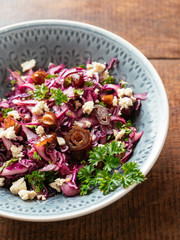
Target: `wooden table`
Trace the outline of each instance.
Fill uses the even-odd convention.
[[[85,22],[96,25],[111,31],[119,35],[127,40],[137,47],[152,63],[159,73],[165,86],[169,100],[170,114],[170,120],[168,136],[163,149],[157,162],[148,175],[148,180],[142,184],[137,186],[134,190],[118,201],[104,209],[83,217],[66,221],[50,223],[30,223],[0,218],[0,240],[29,240],[33,239],[72,240],[92,240],[96,239],[101,240],[107,239],[128,240],[134,239],[141,240],[180,240],[180,178],[179,180],[180,160],[180,0],[115,0],[111,1],[107,0],[75,0],[28,0],[0,0],[0,27],[25,20],[54,18],[57,19],[67,19]]]

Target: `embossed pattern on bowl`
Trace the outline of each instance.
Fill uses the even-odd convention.
[[[128,86],[133,88],[136,93],[148,92],[148,99],[142,103],[142,107],[140,113],[135,121],[135,125],[138,131],[144,131],[144,135],[138,144],[130,161],[136,161],[145,175],[152,167],[159,155],[164,143],[166,137],[168,126],[168,104],[166,94],[162,83],[157,73],[148,60],[135,48],[130,44],[121,38],[107,31],[91,25],[76,22],[55,20],[46,20],[44,21],[35,21],[14,25],[0,30],[0,79],[1,83],[0,94],[2,98],[8,87],[6,79],[8,73],[7,68],[14,70],[20,69],[20,64],[25,61],[35,58],[39,68],[46,68],[50,62],[59,63],[63,63],[69,67],[85,63],[88,58],[102,62],[107,62],[113,57],[118,58],[120,63],[117,69],[113,70],[113,75],[118,79],[122,78],[128,82]],[[120,198],[130,191],[134,186],[127,189],[118,188],[115,192],[104,196],[96,189],[88,196],[68,198],[62,195],[58,195],[45,201],[23,201],[18,197],[12,195],[7,189],[0,188],[0,214],[6,217],[29,221],[52,221],[68,219],[84,215],[104,207],[112,203]]]

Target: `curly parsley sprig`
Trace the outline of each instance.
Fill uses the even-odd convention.
[[[36,85],[34,90],[32,91],[27,92],[29,93],[27,94],[32,95],[33,98],[37,100],[41,100],[45,99],[54,98],[56,105],[60,105],[61,103],[69,101],[68,100],[67,94],[66,96],[60,89],[55,89],[51,88],[49,92],[49,88],[44,84],[40,84],[42,85]]]
[[[78,178],[81,183],[80,192],[81,195],[87,195],[90,190],[98,185],[99,189],[103,194],[107,194],[111,191],[113,191],[122,185],[125,189],[126,188],[135,183],[140,183],[146,179],[142,173],[139,169],[136,163],[131,162],[123,164],[122,169],[124,172],[124,174],[119,173],[117,170],[114,170],[120,166],[120,162],[121,156],[125,151],[124,144],[116,141],[112,141],[111,143],[107,143],[102,147],[96,146],[89,154],[89,161],[88,159],[89,165],[85,166],[78,171]],[[100,169],[97,167],[99,164],[104,167]],[[114,173],[112,175],[112,170]]]

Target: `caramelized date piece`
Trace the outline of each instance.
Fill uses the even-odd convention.
[[[85,130],[85,129],[78,126],[73,126],[72,128],[65,137],[67,144],[70,148],[72,150],[76,151],[85,149],[90,146],[91,136],[89,130]]]
[[[76,74],[72,74],[67,77],[71,79],[71,85],[74,87],[78,87],[76,88],[82,87],[83,83],[83,78],[80,74],[74,73]]]
[[[85,129],[78,126],[73,126],[72,128],[65,137],[66,142],[70,149],[71,149],[73,156],[73,158],[79,161],[80,161],[86,158],[87,152],[88,148],[89,149],[91,141],[91,136],[89,130],[85,130]]]
[[[10,127],[13,127],[14,125],[15,134],[16,134],[20,131],[21,127],[21,125],[13,118],[9,116],[8,116],[4,119],[4,123],[5,129],[6,129]]]
[[[33,83],[37,85],[39,85],[45,82],[45,79],[48,74],[44,71],[40,69],[39,70],[35,72],[32,76]]]
[[[57,138],[56,133],[48,133],[50,134],[46,134],[42,135],[38,142],[37,141],[36,146],[43,146],[47,144],[48,145],[51,147],[55,147],[57,142]]]
[[[102,101],[109,106],[112,106],[113,104],[113,95],[105,95],[100,97],[101,101]]]
[[[104,107],[100,105],[97,105],[94,107],[94,111],[97,118],[100,124],[104,125],[108,125],[110,122],[110,117],[107,109]]]
[[[55,128],[57,124],[57,120],[56,115],[52,112],[46,112],[42,118],[41,118],[39,122],[40,122],[40,124],[44,127]]]

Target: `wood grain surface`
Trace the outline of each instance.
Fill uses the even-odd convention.
[[[120,0],[109,1],[85,0],[40,0],[32,1],[20,0],[16,1],[12,0],[0,0],[0,27],[26,20],[51,18],[58,19],[67,19],[85,22],[99,26],[109,30],[121,36],[133,44],[147,56],[160,75],[164,84],[167,94],[169,102],[170,114],[169,132],[163,149],[156,163],[148,175],[147,179],[144,183],[139,185],[128,194],[118,201],[108,207],[86,216],[71,220],[51,223],[30,223],[0,218],[0,240],[36,240],[34,239],[53,240],[97,240],[132,240],[180,240],[180,186],[180,119],[180,0],[128,0],[124,1]]]

